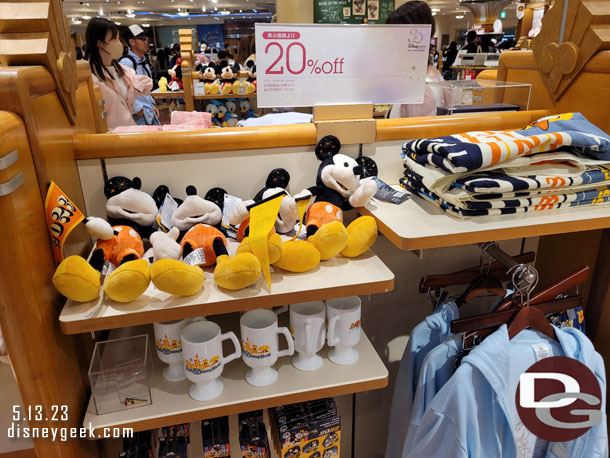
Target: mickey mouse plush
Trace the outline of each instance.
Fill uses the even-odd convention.
[[[169,84],[169,90],[174,91],[183,90],[182,74],[181,65],[181,58],[178,58],[174,67],[168,70],[168,73],[172,78]]]
[[[197,278],[191,276],[190,266],[178,260],[196,250],[202,249],[204,259],[199,265],[204,268],[216,264],[214,275],[215,282],[224,289],[235,290],[241,289],[257,281],[261,273],[259,260],[252,253],[239,253],[230,258],[226,248],[226,238],[216,227],[222,219],[222,209],[225,191],[219,188],[212,188],[203,199],[197,195],[197,189],[193,186],[187,186],[187,198],[175,211],[172,216],[172,228],[167,234],[157,233],[150,239],[156,259],[163,258],[153,264],[152,277],[156,287],[168,293],[187,295],[183,292],[189,288],[196,293],[201,287],[203,281],[198,285]],[[203,279],[203,270],[199,270]]]
[[[257,91],[256,68],[256,62],[250,58],[246,63],[246,67],[248,68],[248,78],[244,83],[245,89],[247,94],[251,94]]]
[[[329,259],[340,253],[348,257],[355,257],[360,255],[374,243],[377,237],[377,226],[374,218],[367,216],[358,217],[346,229],[343,223],[343,211],[366,205],[377,190],[376,183],[366,178],[362,179],[363,167],[355,160],[344,154],[338,154],[341,147],[340,141],[335,136],[326,136],[319,141],[315,149],[316,156],[322,161],[317,174],[316,185],[296,195],[295,199],[307,198],[313,195],[316,201],[309,207],[306,216],[306,227],[308,239],[320,252],[322,260]]]
[[[231,65],[226,61],[222,61],[219,65],[220,72],[221,88],[221,92],[223,95],[232,94],[238,94],[240,87],[240,82],[236,79],[240,68],[239,65]]]
[[[206,64],[196,66],[196,71],[199,71],[200,77],[204,82],[204,95],[210,95],[208,94],[214,95],[218,93],[220,89],[220,86],[217,80],[218,78],[217,73],[218,69],[214,63],[211,62]]]
[[[158,210],[155,199],[141,190],[141,180],[137,177],[132,180],[120,176],[109,179],[104,188],[104,193],[107,198],[106,209],[108,220],[90,216],[86,221],[86,228],[91,235],[97,238],[97,242],[89,262],[79,256],[71,256],[63,260],[53,276],[53,284],[59,292],[68,298],[78,302],[90,302],[99,296],[101,271],[106,260],[118,267],[105,279],[104,291],[109,298],[118,302],[131,302],[141,295],[147,288],[150,282],[150,265],[147,260],[141,259],[144,253],[143,239],[149,238],[153,232],[152,225]]]

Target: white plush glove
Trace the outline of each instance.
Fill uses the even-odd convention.
[[[278,233],[287,233],[294,229],[294,227],[299,217],[297,204],[294,198],[288,194],[282,199],[279,211],[279,216],[276,220],[275,228]]]
[[[167,233],[160,231],[154,232],[150,237],[150,241],[154,254],[155,260],[164,259],[173,259],[177,260],[180,259],[182,252],[182,248],[176,241],[180,233],[179,228],[174,227]]]
[[[350,204],[355,208],[364,206],[367,204],[377,191],[377,186],[376,182],[369,178],[361,180],[361,183],[359,187],[349,199]]]
[[[242,223],[249,215],[249,211],[247,208],[248,206],[253,204],[254,200],[250,199],[245,201],[239,202],[232,210],[229,216],[229,221],[231,225],[236,226]]]
[[[96,217],[88,217],[85,225],[88,232],[91,236],[97,239],[104,240],[108,240],[112,239],[114,235],[114,231],[112,227],[108,221],[102,218]]]

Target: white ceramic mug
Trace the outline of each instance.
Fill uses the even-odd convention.
[[[333,363],[341,365],[348,365],[356,363],[359,356],[357,351],[353,347],[360,341],[361,333],[361,302],[359,296],[353,296],[336,299],[330,299],[326,301],[328,326],[328,345],[333,347],[329,352],[328,356]]]
[[[238,339],[233,331],[222,334],[220,327],[215,323],[208,321],[202,321],[187,325],[183,330],[181,335],[183,347],[184,370],[187,378],[194,383],[189,390],[190,397],[199,401],[206,401],[217,397],[223,391],[223,384],[220,378],[224,365],[233,360],[239,358],[241,353]],[[222,350],[222,341],[231,339],[235,347],[235,352],[224,358]]]
[[[180,381],[186,378],[183,365],[181,334],[183,329],[192,322],[206,319],[203,317],[197,317],[197,318],[154,323],[155,345],[159,359],[163,362],[169,365],[163,369],[163,377],[170,381]]]
[[[293,357],[292,362],[293,366],[302,371],[312,371],[321,367],[323,362],[322,358],[317,354],[322,348],[326,339],[325,314],[325,304],[321,301],[308,302],[295,304],[290,305],[290,330],[294,340],[295,350],[298,354]]]
[[[270,310],[264,309],[257,309],[245,313],[241,318],[240,322],[242,345],[242,354],[245,364],[251,368],[246,374],[246,381],[253,386],[266,386],[277,380],[278,374],[272,367],[279,357],[294,355],[294,342],[287,327],[278,327],[278,322],[276,314]],[[279,334],[283,334],[287,340],[288,350],[279,351]]]

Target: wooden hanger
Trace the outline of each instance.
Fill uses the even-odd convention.
[[[551,300],[558,295],[563,293],[570,288],[582,283],[587,280],[590,270],[588,266],[583,266],[565,277],[549,286],[543,290],[533,295],[530,301],[530,304],[535,304]],[[502,302],[495,310],[497,312],[510,308],[513,304],[515,296],[514,294]],[[465,330],[457,331],[458,332],[462,332]]]
[[[421,278],[419,286],[420,293],[426,293],[431,289],[440,288],[457,285],[468,284],[472,282],[481,275],[482,266],[475,266],[470,268],[449,274],[444,274],[426,275]],[[500,262],[494,262],[488,267],[483,268],[488,274],[492,275],[502,281],[508,281],[511,277],[507,272],[506,266]],[[528,252],[514,257],[513,258],[516,262],[526,264],[532,262],[535,258],[535,252]]]
[[[463,349],[469,349],[497,330],[497,328],[503,324],[510,323],[522,309],[519,307],[514,307],[507,310],[479,315],[453,321],[451,325],[452,333],[456,322],[462,322],[460,325],[470,329],[465,332],[463,340]],[[546,315],[565,311],[566,310],[581,307],[583,303],[583,298],[580,294],[567,297],[548,301],[527,307],[538,310],[546,319]],[[509,330],[509,337],[511,335]]]
[[[508,333],[509,339],[512,339],[523,330],[530,328],[538,331],[553,339],[558,340],[554,328],[548,321],[543,313],[534,306],[528,304],[522,306],[512,319],[508,325]]]
[[[475,298],[489,293],[499,297],[504,297],[506,294],[506,290],[500,281],[495,276],[484,274],[478,277],[470,284],[466,290],[456,301],[456,305],[459,307]]]

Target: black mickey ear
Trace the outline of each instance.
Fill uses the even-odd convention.
[[[378,174],[378,168],[376,162],[372,158],[365,156],[360,156],[354,160],[362,167],[362,172],[361,179],[379,175]]]
[[[337,137],[329,135],[322,138],[317,144],[315,148],[315,153],[318,159],[322,161],[331,157],[338,153],[341,147],[341,143]]]
[[[287,170],[282,168],[278,168],[271,171],[268,176],[266,182],[265,186],[268,188],[272,188],[279,187],[285,189],[288,185],[290,180],[290,176]]]
[[[187,196],[190,196],[197,195],[197,190],[195,186],[191,185],[189,185],[188,187],[187,185],[186,192]]]
[[[224,198],[225,194],[229,194],[224,189],[217,187],[209,190],[205,195],[205,199],[210,201],[216,204],[222,211],[224,207]]]
[[[108,199],[124,191],[133,187],[133,184],[131,180],[125,177],[119,176],[111,178],[107,181],[104,187],[104,196]]]
[[[157,187],[153,193],[153,198],[158,208],[163,204],[166,196],[169,192],[169,188],[165,185],[161,185]]]
[[[138,177],[134,177],[132,181],[132,187],[135,189],[140,190],[141,188],[142,183],[140,178]]]
[[[250,59],[246,61],[245,66],[250,68],[254,66],[255,64],[254,60],[252,59]]]

